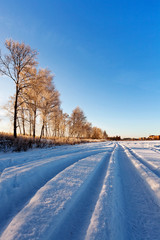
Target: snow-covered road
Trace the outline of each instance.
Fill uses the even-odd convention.
[[[160,145],[158,141],[150,142],[117,142],[95,143],[84,144],[73,146],[62,146],[51,149],[35,150],[23,153],[0,154],[0,240],[22,240],[37,239],[66,240],[70,239],[79,240],[106,240],[104,239],[116,240],[145,239],[158,240],[160,235]]]

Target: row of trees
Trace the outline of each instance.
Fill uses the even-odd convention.
[[[38,52],[34,50],[22,43],[16,42],[12,40],[6,40],[5,45],[9,54],[2,56],[0,52],[0,73],[10,78],[15,84],[15,95],[13,96],[5,107],[9,113],[13,122],[14,135],[15,139],[17,136],[17,132],[24,135],[29,135],[35,137],[39,131],[40,137],[63,137],[94,138],[107,138],[106,132],[96,127],[92,127],[92,123],[88,123],[83,111],[79,107],[75,108],[70,116],[62,111],[59,97],[59,93],[55,88],[53,77],[54,77],[48,69],[37,69],[38,64],[37,59]],[[40,125],[37,130],[37,124]]]

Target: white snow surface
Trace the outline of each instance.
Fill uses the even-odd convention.
[[[146,141],[128,142],[108,142],[83,144],[72,146],[61,146],[50,149],[32,150],[22,153],[0,153],[0,240],[28,240],[32,239],[57,240],[79,239],[84,240],[103,240],[107,239],[111,240],[146,239],[158,240],[160,235],[160,230],[159,226],[160,220],[160,141]]]

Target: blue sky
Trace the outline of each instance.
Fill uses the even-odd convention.
[[[140,0],[142,1],[114,0],[110,1],[86,0],[58,0],[34,1],[2,0],[0,11],[0,47],[3,53],[5,51],[4,46],[5,39],[10,38],[20,41],[23,41],[39,51],[38,61],[40,67],[44,68],[48,67],[55,75],[54,81],[57,89],[60,91],[63,111],[70,114],[77,105],[83,109],[89,121],[106,131],[111,136],[116,135],[136,137],[143,136],[147,136],[151,134],[160,134],[160,13],[160,1]],[[14,86],[11,80],[0,78],[1,83],[0,94],[0,105],[3,105],[8,100],[9,96],[14,94]],[[2,109],[0,112],[2,120],[0,130],[1,132],[5,127]]]

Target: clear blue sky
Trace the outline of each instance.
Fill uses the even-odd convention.
[[[63,111],[70,114],[76,106],[80,106],[84,111],[89,121],[106,131],[110,135],[120,135],[123,137],[129,136],[133,137],[146,136],[150,134],[160,134],[160,0],[111,0],[84,0],[39,0],[17,1],[1,0],[0,13],[0,47],[3,53],[5,39],[10,38],[14,40],[23,41],[39,51],[39,66],[43,68],[47,67],[56,75],[54,81],[57,89],[60,91]],[[7,102],[9,96],[14,94],[14,86],[11,80],[0,78],[0,104]],[[1,123],[0,132],[4,126],[4,119]]]

